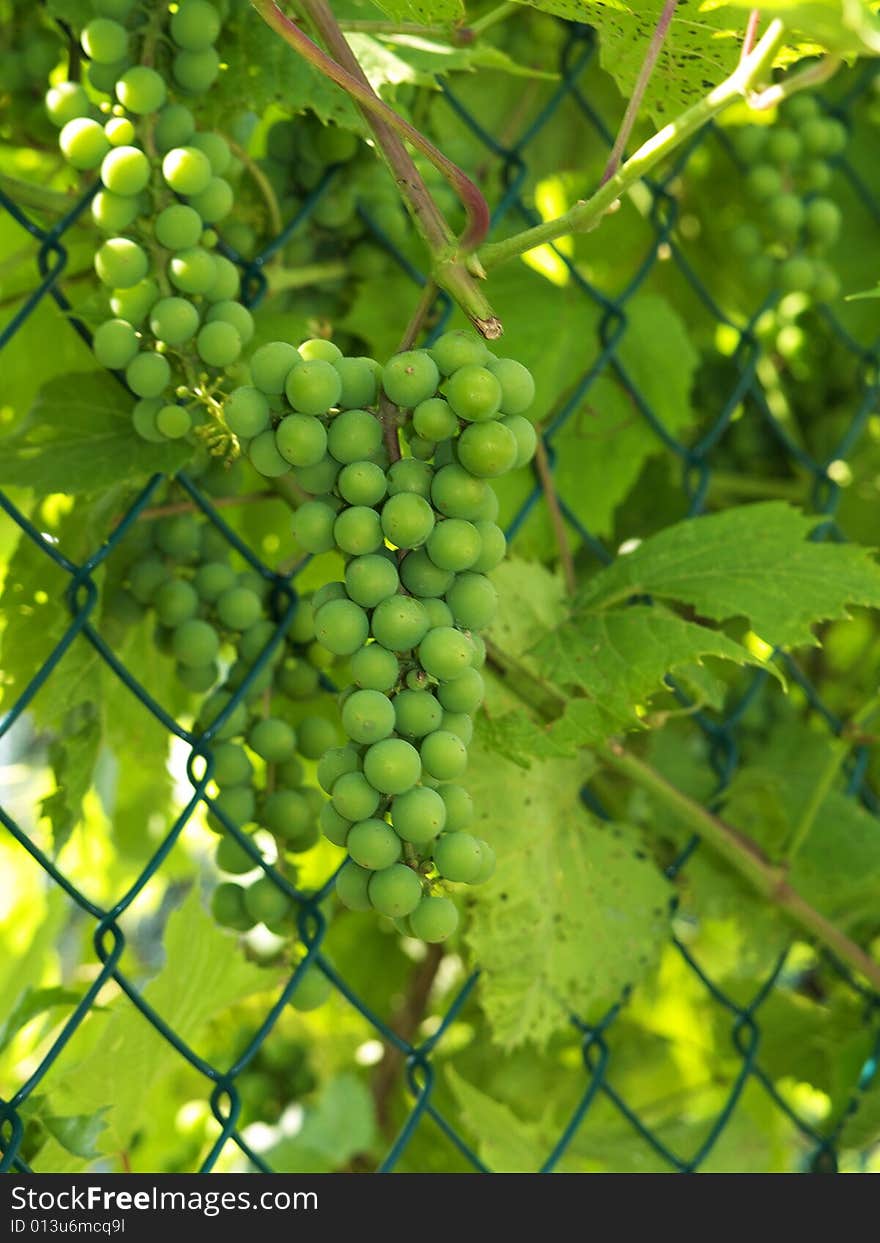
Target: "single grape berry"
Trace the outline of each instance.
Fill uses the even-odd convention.
[[[390,700],[381,692],[370,690],[357,690],[344,701],[341,715],[343,727],[348,737],[357,744],[373,744],[388,736],[393,732],[395,724],[395,710]]]
[[[234,434],[245,439],[250,439],[267,429],[270,423],[270,407],[265,397],[257,388],[242,385],[231,393],[224,407],[224,417],[227,425]]]
[[[454,933],[459,921],[458,911],[452,900],[444,896],[423,896],[417,908],[408,917],[409,926],[415,938],[432,943],[442,942]]]
[[[396,832],[383,820],[372,818],[353,824],[348,833],[345,844],[351,858],[357,865],[372,871],[388,868],[400,859],[402,852],[401,840]]]
[[[405,408],[412,408],[435,394],[440,380],[438,368],[432,357],[425,351],[415,351],[403,352],[395,356],[387,363],[382,372],[382,384],[385,392],[391,402]]]
[[[415,910],[422,898],[422,886],[417,874],[403,864],[396,863],[374,874],[368,884],[368,893],[371,904],[380,913],[393,918],[402,918]]]

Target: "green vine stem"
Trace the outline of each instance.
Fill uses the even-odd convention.
[[[714,853],[723,859],[760,895],[844,962],[862,975],[880,993],[880,965],[839,928],[808,903],[787,880],[787,865],[774,862],[747,834],[712,813],[669,782],[664,776],[624,747],[619,740],[612,739],[594,753],[602,765],[636,784],[668,809]],[[487,645],[488,664],[504,681],[505,686],[547,721],[553,721],[564,709],[568,700],[564,694],[489,641]]]
[[[785,26],[780,20],[774,20],[754,49],[738,66],[730,76],[701,100],[649,139],[588,199],[577,204],[561,216],[482,248],[479,253],[481,264],[487,271],[510,259],[565,235],[592,230],[620,198],[662,160],[736,100],[752,95],[758,83],[764,80],[785,37]]]
[[[449,293],[485,337],[496,340],[504,329],[476,281],[483,274],[472,252],[488,232],[489,214],[485,199],[471,180],[428,141],[420,132],[399,116],[374,93],[325,0],[301,0],[301,7],[337,59],[321,50],[272,0],[251,0],[252,5],[267,24],[311,64],[342,88],[356,101],[372,130],[379,149],[388,165],[431,254],[433,281]],[[404,138],[431,161],[451,184],[466,208],[468,224],[462,236],[456,241],[404,145]]]
[[[76,197],[64,192],[53,190],[46,186],[33,183],[4,173],[0,173],[0,188],[11,198],[23,206],[52,215],[62,215],[70,210],[76,203]],[[86,222],[91,223],[90,217]]]

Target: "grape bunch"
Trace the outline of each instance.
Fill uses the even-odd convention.
[[[374,909],[399,921],[402,930],[426,941],[443,941],[457,927],[457,908],[443,892],[443,881],[478,884],[490,877],[495,863],[491,848],[467,831],[473,815],[470,796],[458,782],[465,772],[474,714],[482,701],[485,646],[479,632],[493,620],[497,595],[488,574],[505,556],[505,536],[497,525],[498,501],[488,481],[529,462],[537,435],[524,414],[535,396],[532,376],[520,363],[492,355],[484,341],[468,331],[443,334],[430,350],[405,350],[381,368],[373,359],[344,357],[330,341],[308,342],[302,351],[282,341],[263,345],[250,358],[251,382],[231,393],[224,416],[257,470],[272,477],[290,471],[311,497],[294,514],[294,537],[306,552],[340,551],[346,559],[344,581],[326,583],[312,598],[316,638],[333,656],[350,659],[352,684],[341,695],[342,724],[349,743],[327,750],[318,766],[318,781],[330,798],[320,814],[325,836],[350,854],[337,879],[337,895],[350,909]],[[406,419],[409,455],[401,458],[397,424]]]
[[[297,870],[290,858],[313,848],[319,837],[318,818],[324,802],[318,790],[306,784],[303,760],[314,762],[339,741],[334,722],[310,711],[310,702],[321,694],[320,677],[328,659],[316,648],[312,601],[300,596],[281,642],[270,648],[280,627],[275,614],[285,606],[273,606],[271,581],[249,569],[238,570],[231,564],[228,540],[211,522],[183,513],[142,524],[133,561],[122,571],[122,591],[113,598],[113,613],[135,623],[146,611],[156,619],[155,642],[159,652],[174,659],[177,679],[188,692],[204,696],[196,714],[196,731],[209,728],[227,709],[264,652],[268,658],[216,733],[210,749],[213,762],[209,826],[222,836],[215,853],[216,867],[226,878],[213,890],[212,909],[219,924],[243,933],[262,923],[279,937],[295,937],[297,906],[226,829],[224,819],[249,836],[262,830],[256,853],[267,857],[262,845],[272,836],[277,869],[294,885]],[[309,966],[295,993],[297,1008],[308,1008],[330,989],[322,974]]]
[[[735,250],[747,261],[747,270],[754,284],[807,294],[819,301],[833,300],[839,292],[838,278],[824,256],[839,236],[842,216],[836,202],[819,193],[830,185],[833,175],[829,160],[841,153],[847,142],[847,129],[836,119],[821,115],[819,104],[811,96],[797,95],[782,106],[778,125],[742,127],[735,135],[734,148],[747,167],[746,189],[756,209],[752,218],[739,224],[731,234]]]
[[[45,101],[50,118],[60,128],[59,147],[74,170],[99,172],[101,187],[91,203],[93,220],[105,237],[95,254],[95,271],[106,292],[106,316],[94,331],[93,350],[100,365],[120,371],[137,401],[132,418],[137,432],[147,440],[179,439],[194,431],[219,454],[225,447],[216,437],[219,388],[224,370],[234,364],[254,332],[253,318],[238,298],[240,282],[236,265],[215,250],[218,239],[214,226],[232,210],[234,194],[225,174],[233,163],[230,147],[220,134],[198,131],[193,113],[179,98],[207,91],[219,72],[220,60],[214,44],[222,25],[219,10],[207,0],[183,0],[170,16],[164,6],[147,18],[133,0],[94,0],[95,17],[82,29],[81,44],[89,59],[88,84],[66,81],[52,86]],[[139,47],[144,63],[134,63],[133,48]],[[110,94],[116,102],[97,100],[101,92]]]

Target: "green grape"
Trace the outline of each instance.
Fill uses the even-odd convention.
[[[192,430],[193,422],[190,412],[184,406],[173,404],[164,404],[157,412],[155,418],[157,430],[167,439],[179,439],[187,435]]]
[[[167,386],[172,376],[167,358],[157,353],[142,351],[128,365],[125,372],[126,383],[133,393],[141,397],[158,397]]]
[[[265,618],[254,623],[247,629],[238,642],[239,657],[250,667],[260,656],[277,634],[277,626],[271,621]],[[282,658],[283,647],[279,643],[272,652],[267,652],[268,663],[274,665]],[[254,586],[239,579],[237,584],[259,598],[259,592],[254,590]]]
[[[482,479],[477,479],[461,466],[453,463],[442,467],[434,477],[431,490],[431,498],[435,507],[447,517],[475,520],[480,516],[480,509],[484,502],[488,487]]]
[[[190,146],[172,148],[162,159],[162,174],[167,185],[178,194],[187,195],[196,195],[205,190],[211,180],[212,172],[208,157],[197,148]]]
[[[419,646],[418,653],[419,661],[426,672],[440,681],[451,681],[459,677],[464,671],[472,666],[473,652],[471,642],[459,631],[450,627],[439,627],[429,631]]]
[[[270,426],[270,410],[268,401],[258,389],[242,385],[231,393],[224,406],[224,417],[227,425],[234,434],[245,439],[254,438]]]
[[[130,112],[140,115],[156,112],[163,107],[167,97],[167,88],[161,75],[153,69],[145,65],[137,65],[125,71],[116,84],[116,95],[122,105]]]
[[[136,563],[129,572],[129,589],[136,600],[145,605],[150,604],[160,586],[168,580],[169,572],[165,564],[157,558],[152,557]]]
[[[157,617],[161,624],[168,627],[174,627],[196,615],[199,605],[199,597],[190,583],[184,580],[171,580],[164,583],[157,591],[154,600]]]
[[[428,734],[421,743],[420,754],[423,767],[430,775],[440,781],[454,780],[463,774],[467,766],[467,749],[460,737],[448,730],[440,729]]]
[[[805,122],[800,128],[800,135],[806,150],[811,156],[826,156],[839,153],[846,145],[848,135],[845,127],[839,122],[828,118],[816,117]]]
[[[93,60],[88,67],[88,78],[93,89],[109,95],[113,94],[117,80],[131,64],[131,59],[127,56],[110,64],[100,64]]]
[[[823,198],[816,198],[806,205],[805,212],[805,225],[806,231],[811,240],[823,246],[831,246],[836,242],[840,234],[842,219],[842,213],[838,207],[833,201]]]
[[[207,0],[183,0],[178,9],[171,17],[170,28],[172,37],[178,46],[190,51],[201,51],[215,43],[220,33],[221,21],[216,8]]]
[[[397,795],[402,794],[418,782],[421,774],[421,763],[419,752],[405,740],[396,738],[387,738],[370,746],[364,757],[364,777],[370,786],[384,794]],[[352,774],[340,780],[351,780]]]
[[[316,772],[318,783],[325,792],[329,794],[336,780],[346,773],[360,771],[360,759],[357,750],[349,745],[330,748],[319,759]]]
[[[317,760],[329,749],[336,746],[338,742],[337,730],[331,721],[319,716],[307,716],[300,721],[298,729],[298,744],[300,753],[307,759]]]
[[[804,188],[813,191],[826,189],[831,183],[833,179],[833,171],[830,165],[824,160],[813,160],[803,167],[802,176]]]
[[[447,604],[443,600],[433,597],[422,600],[429,622],[429,629],[441,626],[452,626],[454,621],[452,613]]]
[[[424,606],[415,598],[398,594],[379,603],[373,613],[371,622],[373,637],[387,649],[397,651],[407,651],[419,645],[428,633],[428,618]]]
[[[175,657],[180,663],[189,667],[209,664],[218,656],[220,644],[219,637],[213,627],[201,619],[191,619],[184,622],[174,630],[172,649]]]
[[[347,596],[344,583],[336,581],[332,581],[325,584],[314,593],[312,600],[315,618],[317,618],[317,614],[324,604],[332,600],[345,600]]]
[[[330,980],[314,965],[310,965],[304,972],[297,983],[293,993],[289,1000],[289,1004],[298,1011],[305,1012],[313,1010],[326,1003],[333,991],[333,986]]]
[[[352,822],[371,818],[379,805],[379,794],[363,773],[355,771],[343,774],[337,779],[332,788],[331,801],[336,813]]]
[[[211,897],[211,913],[216,923],[222,927],[241,932],[249,930],[253,925],[244,905],[244,887],[233,882],[224,882],[216,886]]]
[[[749,171],[746,177],[746,187],[750,194],[758,201],[766,201],[779,194],[783,188],[783,179],[778,169],[770,165],[755,165]]]
[[[211,165],[213,173],[217,176],[223,176],[232,168],[233,159],[232,152],[228,142],[221,134],[213,132],[201,132],[193,134],[189,141],[190,145],[195,146],[207,156]]]
[[[190,300],[178,297],[167,297],[161,299],[154,304],[150,314],[150,329],[156,339],[172,346],[180,345],[192,339],[198,329],[199,323],[199,312]]]
[[[49,118],[55,125],[61,128],[71,121],[87,116],[92,107],[87,93],[81,83],[65,81],[52,86],[47,93],[45,103]]]
[[[138,351],[138,339],[134,328],[127,321],[120,319],[112,319],[104,322],[96,329],[92,344],[95,357],[101,366],[116,370],[126,367]]]
[[[537,433],[533,424],[520,415],[509,415],[498,421],[500,425],[506,427],[514,437],[517,449],[513,469],[518,469],[531,461],[534,456],[537,443]],[[497,497],[496,499],[496,515],[497,513]]]
[[[346,589],[351,600],[365,608],[372,608],[398,591],[399,581],[396,565],[387,557],[375,554],[369,554],[361,557],[356,557],[349,562],[345,572]]]
[[[213,687],[219,675],[219,667],[215,661],[205,666],[187,667],[178,664],[175,669],[176,676],[181,685],[192,692],[201,694]]]
[[[293,414],[282,419],[275,430],[276,447],[283,458],[294,466],[308,466],[315,465],[322,460],[325,455],[327,446],[327,434],[323,425],[318,418],[304,414]]]
[[[380,913],[392,918],[402,918],[411,913],[418,905],[422,897],[422,886],[417,874],[403,864],[395,863],[389,867],[373,874],[368,886],[368,893],[371,904]]]
[[[162,519],[155,527],[155,541],[161,551],[176,561],[185,562],[195,561],[199,556],[201,541],[200,523],[189,515],[178,515]]]
[[[346,599],[330,600],[316,611],[315,624],[317,639],[327,650],[335,655],[342,656],[353,655],[365,642],[369,633],[369,622],[365,611],[352,601]]]
[[[437,697],[444,710],[453,713],[474,713],[482,703],[484,692],[483,678],[477,670],[469,667],[453,680],[442,683],[437,690]]]
[[[447,376],[466,366],[485,366],[490,356],[488,348],[482,338],[468,330],[458,329],[442,334],[430,349],[430,353],[442,375]]]
[[[419,436],[410,434],[409,439],[409,446],[411,454],[417,459],[427,461],[436,455],[437,450],[437,446],[436,442],[425,439]]]
[[[175,203],[163,209],[156,218],[154,228],[155,235],[160,244],[170,250],[185,250],[196,246],[202,234],[203,226],[201,218],[191,206]]]
[[[413,408],[435,394],[440,378],[436,363],[426,351],[415,350],[398,354],[387,363],[382,372],[382,385],[389,400],[396,405],[407,408]]]
[[[442,715],[441,729],[458,736],[467,748],[473,739],[474,727],[473,722],[469,714],[465,712],[457,713],[444,711]]]
[[[473,800],[470,795],[462,786],[452,783],[439,785],[437,791],[443,801],[446,809],[445,828],[446,833],[462,831],[472,823],[474,816]]]
[[[127,321],[136,327],[142,324],[160,295],[157,283],[151,279],[146,279],[127,289],[115,289],[110,298],[110,308],[116,317]]]
[[[321,360],[333,364],[342,359],[343,355],[341,350],[333,342],[323,338],[310,338],[302,343],[298,348],[301,356],[305,361]]]
[[[332,489],[340,472],[340,466],[334,459],[327,455],[322,461],[311,467],[293,469],[293,475],[297,482],[305,491],[314,495],[326,494]]]
[[[381,870],[389,867],[400,859],[402,852],[401,841],[396,832],[383,820],[370,818],[352,825],[347,837],[345,845],[352,859],[358,866],[370,870]]]
[[[373,744],[388,736],[393,732],[395,724],[395,710],[388,698],[380,692],[371,690],[356,690],[346,700],[342,708],[342,724],[346,734],[357,744]]]
[[[237,301],[227,299],[216,302],[206,314],[206,323],[223,322],[231,324],[237,331],[242,343],[246,344],[252,339],[255,330],[253,318],[249,310]]]
[[[341,381],[337,372],[331,364],[322,359],[314,359],[310,361],[304,361],[290,371],[285,381],[285,392],[290,403],[298,413],[309,415],[322,415],[335,405],[341,392]]]
[[[474,424],[465,429],[457,443],[457,450],[460,463],[470,474],[482,478],[501,476],[514,467],[517,456],[517,443],[512,433],[499,422]]]
[[[181,104],[170,104],[163,107],[156,120],[154,137],[158,152],[165,154],[173,148],[187,146],[195,133],[195,121],[191,111]]]
[[[476,527],[472,523],[459,519],[447,519],[434,527],[427,541],[427,553],[431,560],[439,569],[447,571],[459,571],[467,569],[476,561],[481,552],[482,542]]]
[[[134,142],[136,136],[134,127],[129,118],[113,117],[105,123],[104,130],[106,137],[113,147],[131,146]]]
[[[355,683],[362,688],[381,691],[389,691],[396,685],[399,675],[399,665],[395,655],[378,643],[371,643],[363,647],[353,655],[351,662],[351,674]]]
[[[473,885],[478,885],[487,882],[494,874],[496,866],[496,858],[495,853],[489,844],[482,840],[478,841],[481,853],[481,864],[480,869],[469,883]]]
[[[220,870],[232,874],[239,875],[254,871],[259,861],[237,839],[227,832],[221,821],[217,818],[209,815],[209,825],[223,835],[215,853],[215,863]],[[254,796],[251,788],[242,786],[228,791],[213,800],[214,804],[221,805],[226,796],[226,802],[222,809],[229,820],[239,826],[252,820],[254,807]]]
[[[763,240],[760,229],[750,221],[746,221],[737,225],[731,232],[731,244],[734,251],[743,258],[750,258],[761,253],[763,246]]]
[[[395,831],[403,840],[423,847],[433,840],[444,828],[446,816],[445,803],[436,791],[423,786],[417,786],[394,798],[392,806],[392,819]]]
[[[379,515],[370,508],[362,506],[353,506],[343,511],[336,519],[334,526],[334,539],[340,550],[353,556],[358,556],[377,551],[383,544],[383,534]]]
[[[412,493],[401,493],[391,497],[384,503],[381,513],[381,525],[386,538],[399,548],[414,548],[424,543],[431,534],[434,524],[434,514],[432,508],[424,498]]]
[[[294,911],[295,907],[291,899],[275,882],[270,876],[263,875],[244,890],[244,907],[255,923],[261,923],[270,928],[283,926],[285,921]]]
[[[409,926],[414,937],[430,943],[438,943],[446,940],[455,932],[459,921],[458,911],[451,899],[443,896],[423,896],[417,908],[409,915]]]
[[[337,875],[335,883],[336,893],[343,905],[353,911],[365,911],[370,910],[372,906],[368,893],[368,885],[374,873],[361,868],[350,860],[342,867]]]
[[[754,164],[763,151],[766,143],[767,132],[764,127],[745,125],[737,128],[732,135],[733,146],[740,159],[747,164]]]
[[[344,465],[354,463],[371,457],[378,451],[382,442],[382,428],[378,420],[367,411],[359,409],[351,409],[341,413],[331,422],[328,434],[328,448],[331,455],[340,463]]]
[[[221,321],[204,324],[197,334],[196,346],[199,356],[206,365],[221,368],[231,365],[241,353],[242,343],[238,332],[231,324]]]
[[[502,390],[501,396],[500,411],[503,415],[521,415],[533,404],[535,396],[535,383],[530,371],[516,360],[503,358],[490,360],[486,365],[499,382]]]
[[[277,396],[284,392],[286,381],[293,368],[300,364],[301,358],[296,348],[286,342],[272,342],[257,349],[251,359],[250,363],[253,385],[268,396]]]
[[[344,466],[340,472],[336,483],[340,496],[351,505],[365,506],[370,507],[376,504],[384,497],[386,490],[386,480],[384,471],[375,463],[368,461],[358,461]]]
[[[804,207],[802,199],[795,193],[783,193],[772,198],[766,205],[766,212],[771,225],[778,234],[787,238],[792,238],[796,237],[804,221]]]
[[[782,263],[779,269],[779,285],[786,292],[809,292],[815,281],[815,267],[811,260],[804,256],[793,256]]]
[[[268,478],[274,478],[286,474],[289,470],[289,464],[279,453],[276,446],[274,430],[270,428],[256,436],[248,445],[248,456],[252,464],[258,473]]]
[[[149,262],[146,252],[136,243],[125,237],[115,237],[105,241],[96,252],[94,262],[95,270],[102,283],[115,289],[129,289],[143,281],[149,269]]]
[[[190,195],[190,203],[206,223],[212,224],[216,223],[228,216],[234,206],[234,193],[232,187],[228,181],[221,177],[213,176],[203,190]]]
[[[253,767],[243,747],[233,743],[222,743],[213,749],[214,766],[213,773],[214,780],[221,786],[236,785],[248,783],[252,779],[253,773]]]
[[[401,563],[400,570],[401,580],[406,590],[418,597],[438,597],[444,595],[454,580],[454,574],[450,571],[444,570],[437,567],[423,548],[408,553]]]
[[[128,54],[128,34],[124,26],[114,20],[98,17],[89,22],[82,32],[81,41],[83,49],[91,60],[100,65],[112,64],[121,60]]]
[[[395,720],[395,727],[398,733],[411,737],[421,737],[435,730],[440,726],[442,715],[442,708],[435,696],[428,691],[407,689],[400,692],[393,700],[393,708]]]
[[[279,692],[293,699],[311,698],[318,691],[319,683],[319,671],[307,662],[302,660],[292,660],[284,663],[278,673],[276,679],[276,686]]]
[[[426,462],[410,459],[402,459],[392,464],[387,473],[388,493],[393,496],[403,492],[411,492],[422,496],[426,498],[430,497],[432,481],[434,474],[433,468]]]
[[[826,264],[817,261],[814,265],[814,280],[812,292],[814,297],[817,301],[824,302],[832,301],[840,295],[840,281],[836,273]]]
[[[434,442],[450,438],[458,432],[458,419],[444,398],[435,397],[418,404],[413,413],[413,426],[418,435],[428,441]]]
[[[115,234],[128,228],[140,213],[141,207],[138,199],[112,194],[106,190],[102,190],[92,199],[91,210],[92,218],[102,231]]]
[[[208,302],[214,303],[231,299],[238,297],[240,290],[240,276],[235,264],[224,256],[216,254],[212,256],[214,268],[214,278],[212,283],[204,293]]]
[[[455,882],[471,883],[480,873],[483,863],[483,857],[480,841],[466,832],[460,831],[442,836],[435,845],[433,856],[435,864],[441,876],[448,880]]]
[[[295,540],[305,551],[316,554],[331,550],[336,545],[333,533],[336,515],[332,508],[320,501],[315,500],[306,502],[298,507],[294,515],[292,527]]]
[[[184,293],[193,294],[207,294],[216,275],[214,256],[200,247],[192,247],[177,252],[171,256],[168,265],[168,274],[172,284]]]
[[[467,630],[481,630],[490,624],[494,617],[497,609],[497,592],[491,581],[483,575],[472,572],[459,574],[446,596],[446,601],[452,611],[456,624]]]
[[[274,792],[265,798],[262,808],[261,823],[289,846],[299,847],[313,837],[313,816],[308,800],[298,790],[282,789]]]
[[[331,361],[341,380],[342,388],[337,404],[343,409],[361,408],[374,405],[377,399],[378,389],[379,367],[374,359],[363,357],[341,357]]]
[[[220,59],[213,46],[199,51],[180,50],[173,58],[173,75],[177,83],[186,91],[197,93],[207,91],[216,79],[220,68]]]
[[[216,601],[216,610],[220,621],[228,629],[236,631],[245,631],[259,619],[262,613],[262,602],[256,594],[246,587],[236,586],[224,592]]]
[[[213,727],[222,714],[229,709],[232,699],[231,695],[223,691],[214,691],[203,704],[199,716],[199,723],[202,729]],[[242,733],[247,721],[247,705],[239,702],[228,715],[224,723],[215,734],[216,738],[221,741],[230,739]]]
[[[787,166],[797,161],[801,154],[803,145],[798,133],[791,129],[783,127],[774,127],[767,136],[765,148],[766,157],[772,162],[779,165]]]
[[[320,828],[326,838],[336,846],[344,847],[352,822],[341,816],[331,804],[327,803],[322,809],[319,818]]]
[[[221,562],[205,562],[199,567],[193,579],[193,585],[201,600],[208,603],[212,603],[218,599],[220,595],[236,585],[236,574],[228,564]]]
[[[449,379],[445,388],[446,397],[456,416],[471,422],[491,419],[498,413],[501,404],[502,390],[499,379],[487,367],[465,366],[454,373]]]
[[[292,755],[296,746],[296,737],[292,728],[284,720],[269,717],[259,721],[253,726],[248,735],[248,746],[258,755],[270,763],[282,762]]]
[[[501,528],[491,521],[480,521],[475,524],[481,543],[480,553],[471,568],[476,572],[485,574],[491,571],[501,564],[506,554],[507,543],[505,535]]]

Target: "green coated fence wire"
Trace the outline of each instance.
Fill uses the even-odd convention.
[[[148,1022],[205,1081],[220,1132],[199,1169],[209,1173],[228,1144],[235,1146],[256,1171],[273,1172],[238,1129],[242,1103],[236,1081],[260,1050],[304,972],[314,964],[404,1061],[413,1105],[379,1169],[389,1173],[399,1165],[417,1128],[434,1125],[471,1169],[488,1172],[480,1156],[436,1106],[434,1054],[475,988],[477,973],[468,979],[429,1038],[416,1045],[400,1038],[334,969],[322,951],[328,927],[320,904],[332,887],[332,876],[318,893],[302,894],[260,856],[248,838],[209,798],[212,741],[282,642],[297,601],[296,573],[274,573],[242,542],[194,481],[182,473],[176,479],[209,522],[270,586],[276,631],[221,716],[201,733],[183,728],[130,673],[95,628],[96,572],[122,543],[165,480],[155,476],[88,559],[74,564],[1,492],[2,512],[67,580],[58,606],[70,615],[66,631],[0,723],[0,739],[19,721],[73,644],[87,644],[150,714],[187,748],[191,796],[133,885],[109,908],[92,903],[1,806],[3,828],[91,922],[97,973],[38,1065],[9,1099],[0,1099],[0,1171],[29,1172],[22,1155],[23,1107],[38,1088],[111,980]],[[648,180],[650,244],[627,286],[613,298],[587,281],[562,248],[552,248],[573,289],[600,312],[596,341],[585,345],[585,372],[542,434],[550,463],[555,461],[554,441],[601,377],[611,374],[628,394],[638,414],[676,462],[689,516],[702,513],[713,481],[713,453],[743,404],[758,416],[789,458],[812,478],[812,507],[824,517],[816,538],[844,539],[837,517],[841,489],[828,467],[846,458],[877,402],[880,342],[867,349],[851,338],[829,307],[820,311],[829,330],[858,367],[862,382],[857,408],[841,441],[820,461],[791,439],[772,416],[757,375],[761,349],[755,325],[780,294],[767,295],[743,327],[729,320],[675,238],[678,206],[672,186],[702,144],[717,143],[733,162],[737,159],[720,129],[708,129],[681,151],[662,177]],[[299,905],[299,931],[306,953],[246,1047],[221,1065],[208,1062],[164,1021],[120,967],[126,942],[119,920],[164,864],[198,804],[206,803],[258,866]],[[580,1041],[584,1083],[567,1123],[543,1161],[541,1172],[555,1170],[600,1096],[611,1103],[625,1123],[671,1172],[693,1172],[702,1169],[750,1083],[759,1085],[801,1134],[810,1171],[835,1171],[839,1135],[876,1076],[880,1033],[836,1125],[825,1131],[786,1101],[761,1065],[761,1011],[785,969],[784,952],[749,1001],[733,1000],[706,973],[675,936],[672,943],[695,978],[727,1019],[730,1046],[740,1063],[715,1118],[695,1152],[676,1151],[633,1108],[615,1085],[615,1031],[626,994],[595,1024],[570,1016]],[[731,388],[700,439],[686,445],[669,432],[628,373],[619,348],[628,331],[630,308],[662,252],[717,326],[735,335]],[[534,146],[561,107],[573,109],[589,140],[610,147],[614,137],[589,98],[589,75],[597,57],[594,35],[586,26],[568,28],[557,86],[539,113],[510,146],[497,142],[443,82],[441,101],[502,171],[503,192],[494,209],[494,222],[524,227],[540,221],[523,196]],[[74,330],[88,341],[88,331],[73,315],[63,287],[69,256],[65,238],[96,192],[93,188],[52,228],[43,228],[2,191],[1,207],[39,243],[35,287],[0,335],[1,352],[45,298],[55,301]],[[747,675],[726,714],[695,708],[682,688],[669,684],[708,743],[717,800],[738,769],[738,736],[744,716],[764,692],[769,677],[761,671]],[[245,301],[256,307],[267,292],[266,263],[305,223],[338,174],[331,168],[284,229],[258,256],[247,260],[225,247],[241,269]],[[877,816],[880,805],[866,778],[868,748],[856,746],[847,764],[848,794]],[[804,670],[783,654],[786,675],[834,735],[844,723],[823,703]],[[861,1006],[870,1031],[880,1030],[880,998],[863,987],[842,964],[827,959]],[[563,517],[600,564],[613,559],[599,539],[581,523],[562,489],[558,499]],[[822,105],[845,123],[858,101],[872,89],[873,70],[852,79],[846,95]],[[880,206],[844,154],[836,168],[873,221],[880,221]],[[545,496],[538,476],[507,533],[512,538]],[[365,222],[416,285],[426,281],[362,211]],[[667,870],[671,878],[685,869],[700,844],[693,838]],[[594,814],[606,815],[600,797],[587,786],[582,797]],[[444,302],[437,333],[453,309]]]

